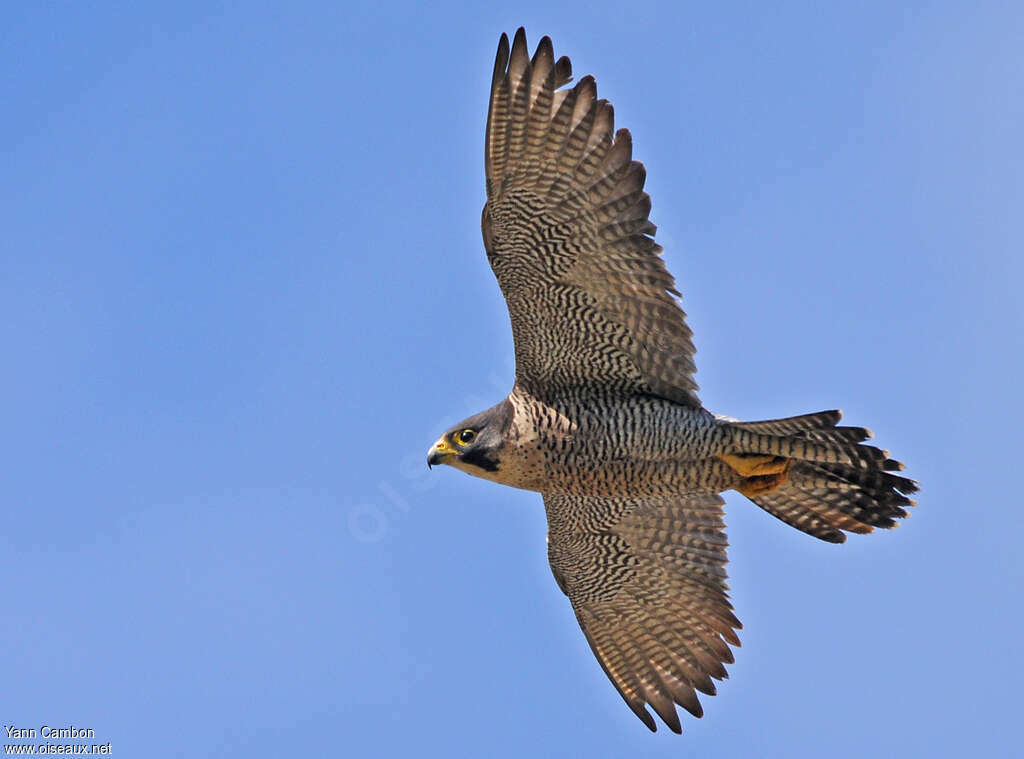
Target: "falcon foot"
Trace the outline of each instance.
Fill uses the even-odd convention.
[[[738,492],[751,499],[775,491],[780,487],[788,480],[789,460],[787,460],[787,465],[784,471],[777,474],[767,475],[762,475],[745,478],[737,488]]]
[[[719,458],[743,478],[736,490],[749,498],[760,496],[778,489],[788,480],[792,460],[784,457],[755,454],[720,454]]]
[[[765,475],[774,475],[788,472],[790,460],[784,457],[779,456],[756,454],[740,454],[726,453],[717,455],[738,474],[746,478]]]

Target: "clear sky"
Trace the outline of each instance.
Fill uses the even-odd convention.
[[[1022,675],[1021,447],[1024,244],[1024,11],[1019,3],[771,3],[577,3],[456,4],[322,3],[14,3],[0,25],[0,420],[1,724],[87,727],[119,757],[222,756],[708,756],[720,757],[1009,756],[1016,750]],[[684,719],[684,736],[647,733],[600,671],[547,567],[541,499],[445,469],[426,472],[425,451],[444,427],[503,398],[513,380],[508,318],[479,241],[486,97],[497,38],[521,25],[572,57],[576,76],[592,72],[646,165],[654,219],[696,335],[702,401],[712,410],[751,420],[842,407],[850,423],[869,426],[923,484],[916,513],[898,530],[828,546],[789,528],[730,493],[730,577],[744,646],[703,720]]]

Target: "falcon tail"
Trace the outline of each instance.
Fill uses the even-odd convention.
[[[875,528],[891,528],[908,515],[905,508],[916,504],[907,496],[919,490],[916,482],[893,473],[904,469],[903,464],[889,457],[889,452],[862,443],[873,435],[867,428],[837,426],[842,412],[835,410],[776,420],[730,423],[740,453],[722,458],[745,477],[738,490],[767,512],[801,531],[828,542],[841,543],[846,539],[844,532],[869,533]]]

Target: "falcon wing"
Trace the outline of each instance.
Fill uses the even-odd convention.
[[[544,36],[530,60],[523,28],[518,29],[511,48],[505,35],[500,39],[491,90],[485,153],[488,198],[481,221],[487,255],[508,305],[515,344],[517,382],[542,400],[565,388],[585,386],[617,391],[652,393],[688,405],[697,406],[692,334],[673,295],[679,295],[652,236],[657,228],[648,220],[650,197],[644,192],[645,168],[631,158],[631,136],[626,129],[613,134],[613,109],[606,101],[597,99],[594,78],[586,76],[570,89],[559,89],[572,78],[569,58],[555,60],[550,39]]]
[[[715,691],[713,680],[728,677],[723,664],[734,662],[728,643],[740,645],[734,630],[742,627],[731,610],[725,579],[726,545],[721,497],[716,494],[700,494],[661,499],[631,499],[544,494],[549,529],[548,540],[549,561],[558,585],[570,599],[580,625],[601,666],[633,712],[654,732],[656,724],[644,705],[649,704],[674,732],[682,731],[674,704],[679,704],[699,718],[703,712],[695,691],[713,695]]]

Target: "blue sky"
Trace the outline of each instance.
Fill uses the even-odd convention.
[[[87,726],[120,757],[405,755],[818,757],[1012,755],[1022,667],[1020,450],[1024,170],[1024,12],[1017,3],[776,3],[768,14],[761,4],[518,3],[516,7],[335,3],[23,4],[7,9],[0,30],[0,345],[3,625],[0,724]],[[653,217],[696,335],[701,398],[711,410],[753,420],[841,406],[852,424],[869,426],[923,484],[916,513],[898,530],[828,546],[784,526],[735,494],[727,497],[733,598],[745,627],[730,678],[680,736],[649,733],[625,707],[595,662],[547,568],[540,497],[423,465],[426,449],[444,427],[501,399],[513,381],[507,314],[479,242],[486,95],[497,37],[522,25],[572,58],[577,76],[592,72],[647,167]]]

